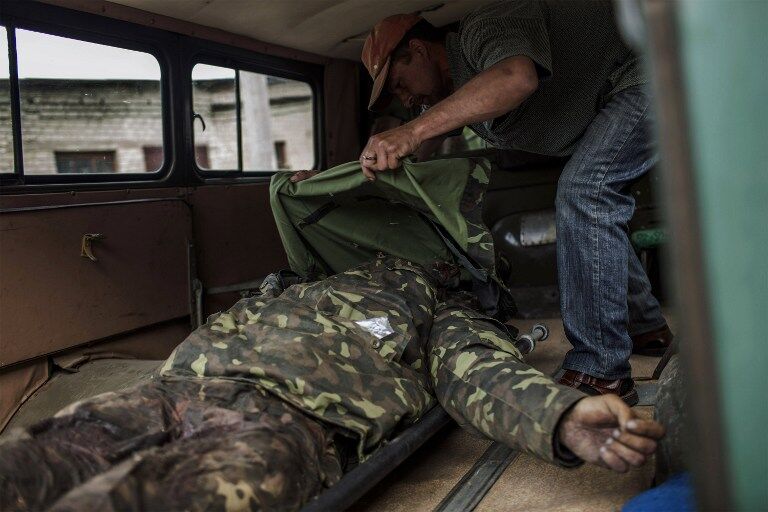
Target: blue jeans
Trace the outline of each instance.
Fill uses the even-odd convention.
[[[625,90],[613,96],[588,127],[559,179],[556,202],[558,276],[561,300],[561,312],[566,334],[573,347],[566,356],[563,367],[605,379],[627,378],[632,374],[629,359],[632,349],[631,335],[647,332],[665,325],[658,302],[653,296],[648,279],[630,243],[627,225],[634,212],[635,201],[628,189],[630,184],[648,172],[657,159],[651,128],[650,97],[640,85]]]

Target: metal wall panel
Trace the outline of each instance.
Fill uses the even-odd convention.
[[[214,185],[199,187],[190,193],[190,200],[194,206],[194,219],[198,273],[205,289],[230,285],[260,278],[279,269],[287,268],[287,259],[271,211],[269,199],[269,182],[238,185]],[[237,294],[227,294],[207,298],[205,311],[209,313],[230,307],[237,298]]]
[[[765,320],[768,309],[768,170],[768,39],[765,32],[768,25],[768,4],[764,1],[722,1],[700,2],[687,1],[677,4],[680,52],[685,87],[694,176],[702,243],[703,278],[707,284],[713,343],[711,357],[715,363],[721,400],[719,404],[710,405],[721,417],[728,475],[734,510],[752,511],[768,509],[768,439],[766,435],[768,408],[765,398],[768,387],[765,372],[768,362],[765,340]]]
[[[155,200],[3,212],[0,216],[0,276],[0,367],[124,332],[187,315],[189,311],[188,265],[187,259],[191,222],[190,208],[182,200]],[[80,255],[83,234],[103,234],[105,238],[92,244],[96,262]]]

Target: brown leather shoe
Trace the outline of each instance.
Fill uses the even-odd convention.
[[[595,377],[573,370],[565,370],[563,374],[558,381],[559,384],[575,388],[587,394],[591,395],[616,394],[631,407],[635,405],[640,401],[634,383],[633,379],[629,378],[613,380],[606,380]]]
[[[632,336],[633,346],[632,353],[645,356],[662,357],[674,338],[674,335],[666,324],[660,328],[644,333],[638,335]]]

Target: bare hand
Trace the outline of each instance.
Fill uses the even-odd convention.
[[[296,172],[290,177],[290,181],[296,183],[307,179],[312,177],[316,175],[319,171],[313,170],[301,170]]]
[[[360,157],[362,171],[369,180],[375,180],[375,173],[399,168],[401,159],[415,152],[421,143],[408,122],[399,127],[371,136]]]
[[[641,466],[655,452],[658,440],[664,437],[665,430],[662,424],[651,420],[640,419],[618,396],[610,394],[584,398],[578,402],[566,415],[561,422],[558,434],[560,442],[585,461],[603,466],[623,474],[631,467]]]

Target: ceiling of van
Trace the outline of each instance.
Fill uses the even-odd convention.
[[[358,59],[367,33],[378,20],[391,14],[422,11],[422,15],[432,23],[439,26],[459,20],[462,15],[492,0],[112,0],[112,2],[253,38],[266,42],[337,58]]]

